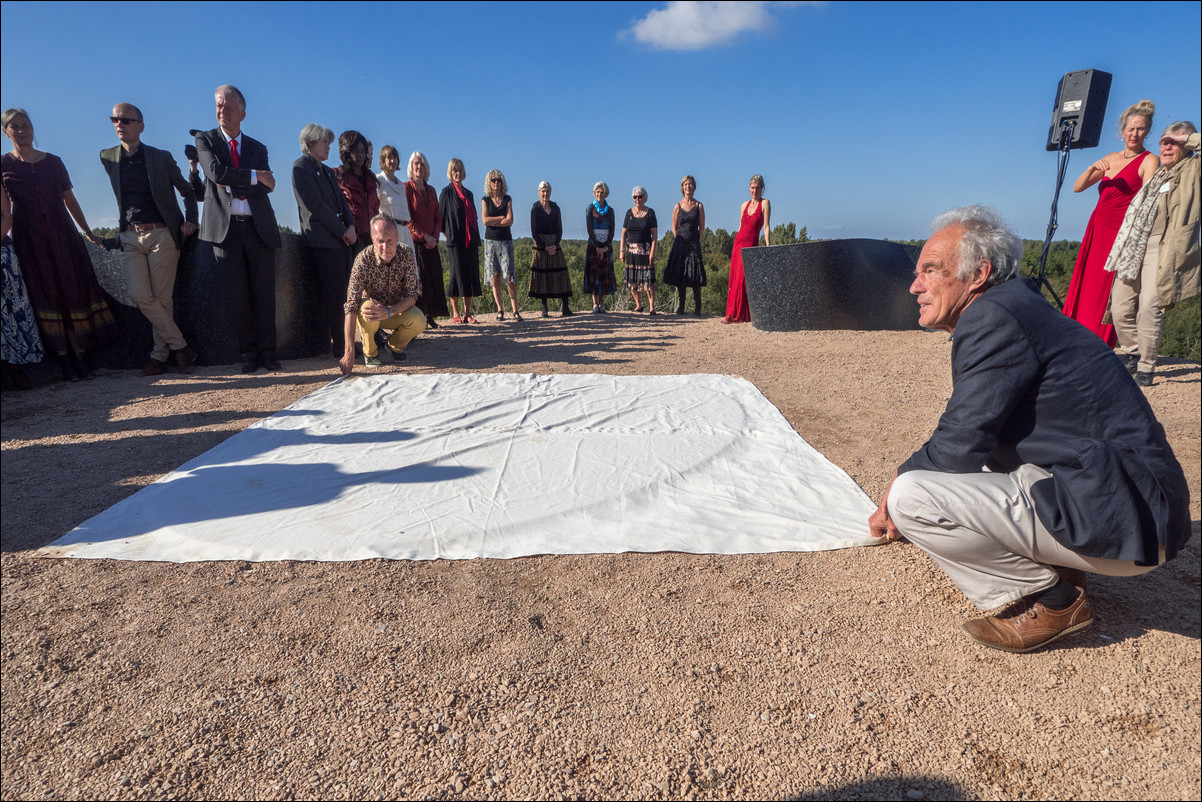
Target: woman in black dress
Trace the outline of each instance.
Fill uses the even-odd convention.
[[[541,316],[548,317],[547,300],[553,298],[560,298],[562,302],[562,316],[572,316],[568,300],[572,294],[566,261],[560,246],[562,235],[562,219],[558,205],[551,201],[551,185],[544,180],[538,185],[539,200],[531,208],[531,229],[534,245],[529,296],[541,299]]]
[[[701,316],[701,305],[700,288],[706,284],[706,275],[702,259],[701,234],[705,226],[705,213],[703,205],[694,198],[696,183],[693,176],[687,174],[681,182],[682,201],[676,204],[673,213],[673,231],[675,236],[664,273],[664,282],[677,287],[676,314],[684,314],[686,289],[692,286],[695,316]]]
[[[605,182],[597,182],[594,186],[595,201],[586,208],[586,225],[588,236],[584,284],[584,291],[592,296],[594,313],[605,313],[603,295],[615,295],[612,241],[615,230],[615,212],[607,202],[609,188]]]
[[[647,191],[643,186],[636,186],[631,192],[635,206],[626,213],[621,234],[620,248],[626,267],[625,279],[635,303],[635,312],[643,312],[638,292],[645,292],[648,300],[649,314],[655,315],[655,284],[654,259],[658,233],[655,211],[646,205]]]
[[[471,298],[481,294],[480,265],[479,261],[480,239],[473,194],[463,184],[466,174],[463,162],[457,158],[452,158],[448,164],[447,175],[451,182],[440,193],[440,209],[442,217],[442,230],[447,240],[450,280],[448,289],[453,323],[461,322],[457,300],[463,300],[462,322],[475,324],[477,320],[471,315]]]

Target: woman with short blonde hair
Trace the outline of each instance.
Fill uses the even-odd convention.
[[[448,161],[447,175],[450,182],[440,193],[439,203],[442,219],[442,229],[447,241],[450,278],[448,293],[450,300],[452,322],[474,324],[478,322],[471,313],[471,298],[481,294],[480,267],[479,263],[480,241],[477,214],[472,193],[464,184],[466,172],[463,162],[456,157]],[[456,300],[462,300],[462,317]]]

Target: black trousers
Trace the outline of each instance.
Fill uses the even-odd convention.
[[[214,253],[226,276],[229,295],[240,353],[274,355],[276,344],[275,249],[264,244],[252,221],[231,219],[226,239],[218,246],[214,244]]]
[[[322,336],[327,336],[332,344],[333,354],[340,359],[343,355],[345,346],[344,335],[345,316],[344,307],[347,295],[350,272],[350,250],[346,245],[336,249],[326,248],[310,248],[309,252],[316,271],[319,289],[318,308],[317,318],[320,323]]]

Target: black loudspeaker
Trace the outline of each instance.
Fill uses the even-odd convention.
[[[1111,73],[1089,69],[1066,73],[1059,82],[1046,147],[1047,152],[1060,150],[1061,129],[1063,124],[1070,123],[1072,132],[1069,149],[1095,148],[1099,143],[1112,79]]]

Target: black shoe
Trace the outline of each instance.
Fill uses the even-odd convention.
[[[377,349],[381,347],[387,347],[387,342],[388,338],[382,330],[378,330],[372,335],[377,346]]]
[[[1138,370],[1138,365],[1140,358],[1140,354],[1124,354],[1119,356],[1130,375],[1135,376]]]
[[[247,354],[244,363],[240,371],[244,374],[253,374],[260,368],[260,361],[257,354]]]
[[[427,329],[437,329],[441,327],[435,320],[432,316],[427,316]]]
[[[177,372],[181,374],[187,374],[192,370],[198,356],[195,350],[186,345],[185,348],[175,352]]]
[[[271,354],[264,353],[260,355],[260,360],[263,367],[269,371],[279,371],[283,368],[278,360]]]
[[[1135,380],[1137,384],[1142,387],[1148,387],[1153,385],[1153,373],[1149,371],[1140,371],[1135,374]]]

